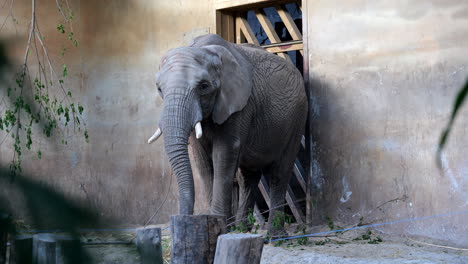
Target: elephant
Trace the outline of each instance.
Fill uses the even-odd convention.
[[[179,213],[191,215],[194,211],[194,183],[188,148],[192,148],[196,165],[200,173],[210,205],[210,214],[231,216],[232,190],[236,171],[239,188],[239,206],[236,218],[241,220],[254,205],[252,192],[258,184],[263,173],[270,181],[270,212],[268,220],[268,229],[272,235],[278,228],[278,224],[273,225],[273,220],[282,212],[281,205],[284,201],[294,162],[300,146],[300,141],[305,127],[308,105],[302,75],[292,63],[253,44],[236,44],[228,42],[218,35],[209,34],[195,38],[189,46],[172,49],[162,59],[159,70],[156,75],[156,87],[164,103],[157,130],[147,143],[152,143],[163,134],[164,138],[164,149],[177,180],[179,191]]]

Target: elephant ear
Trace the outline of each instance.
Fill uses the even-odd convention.
[[[211,55],[209,60],[219,79],[219,88],[212,114],[212,118],[215,123],[220,124],[224,123],[232,114],[241,110],[245,107],[251,94],[252,86],[252,70],[251,63],[240,53],[233,47],[228,47],[228,48],[218,45],[211,45],[202,47]]]

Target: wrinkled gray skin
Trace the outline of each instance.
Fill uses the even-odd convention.
[[[238,181],[240,188],[238,219],[242,219],[253,207],[252,190],[258,183],[262,173],[270,179],[270,191],[271,207],[277,207],[283,203],[293,164],[300,145],[300,139],[304,130],[307,112],[307,102],[302,77],[293,64],[256,46],[250,45],[238,45],[227,42],[217,35],[210,34],[196,38],[190,46],[171,50],[163,59],[156,79],[158,90],[164,101],[164,106],[159,125],[163,133],[166,153],[173,170],[176,175],[180,194],[180,214],[193,214],[194,206],[194,182],[188,152],[189,139],[211,206],[211,213],[230,216],[233,183],[236,172],[239,167]],[[197,122],[201,122],[203,136],[199,139],[195,138],[194,127]],[[274,233],[272,221],[282,208],[271,211],[269,219],[269,230]]]

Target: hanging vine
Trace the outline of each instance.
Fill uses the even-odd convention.
[[[0,140],[1,146],[9,135],[13,138],[13,147],[14,151],[10,167],[12,175],[22,172],[22,165],[23,150],[31,151],[34,144],[32,134],[38,132],[48,137],[52,136],[62,138],[61,143],[67,145],[64,128],[72,124],[74,132],[82,133],[87,143],[89,138],[83,116],[84,108],[80,103],[75,101],[71,90],[66,88],[66,82],[68,74],[67,64],[63,64],[60,71],[56,71],[50,56],[36,16],[37,0],[31,0],[31,16],[28,29],[28,36],[23,60],[11,84],[7,87],[6,94],[0,103],[0,130],[4,136]],[[70,8],[67,0],[56,0],[56,5],[64,21],[56,26],[57,30],[71,41],[74,46],[78,47],[78,42],[74,35],[73,26],[74,15]],[[0,28],[0,33],[9,18],[15,26],[18,22],[13,13],[14,7],[14,0],[10,0],[8,13]],[[36,157],[41,159],[42,155],[41,149],[36,147]],[[65,56],[66,49],[64,47],[61,52],[62,57]],[[8,0],[6,0],[1,7],[4,8]]]

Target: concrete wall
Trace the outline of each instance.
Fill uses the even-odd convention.
[[[435,152],[439,136],[447,121],[455,94],[468,75],[468,2],[460,0],[422,1],[317,1],[309,0],[307,4],[309,64],[312,98],[311,108],[314,144],[314,185],[325,194],[320,199],[323,214],[347,223],[374,223],[468,209],[468,171],[467,106],[462,110],[456,122],[443,161],[444,170],[440,173],[435,166]],[[42,160],[25,161],[24,166],[39,178],[96,208],[103,215],[125,224],[140,224],[146,221],[163,200],[169,188],[169,197],[154,222],[159,223],[167,221],[169,215],[177,213],[177,191],[175,180],[170,188],[170,169],[163,153],[162,141],[148,146],[145,141],[154,131],[162,103],[155,95],[154,77],[160,58],[168,49],[185,44],[194,36],[214,31],[214,3],[210,1],[184,0],[175,1],[125,0],[90,1],[76,0],[70,2],[76,16],[75,30],[79,44],[78,49],[66,44],[70,51],[63,59],[59,56],[62,45],[69,42],[54,29],[60,18],[52,1],[39,0],[38,19],[57,68],[66,63],[72,76],[66,82],[86,108],[86,119],[90,137],[89,145],[69,131],[67,147],[52,140],[37,136],[44,154]],[[467,214],[382,227],[383,231],[427,236],[467,245]],[[17,36],[13,25],[8,23],[0,35],[9,40],[9,50],[13,57],[22,59],[30,1],[17,1],[14,12],[19,21]],[[1,160],[4,165],[11,157],[10,141],[1,145]],[[197,203],[198,212],[206,210],[206,202]],[[7,14],[3,8],[0,19]]]
[[[152,223],[168,222],[169,215],[178,213],[178,193],[175,177],[170,185],[171,171],[164,153],[162,140],[149,146],[146,142],[156,128],[163,101],[157,97],[154,78],[161,56],[170,49],[186,44],[197,35],[214,32],[214,12],[211,7],[211,1],[186,0],[174,1],[161,1],[141,0],[137,1],[115,0],[92,1],[80,0],[68,0],[75,15],[74,29],[79,45],[75,49],[65,35],[61,35],[56,29],[58,23],[63,23],[54,1],[38,0],[37,18],[57,71],[61,72],[62,64],[67,64],[70,77],[65,80],[65,85],[73,91],[73,96],[84,105],[86,126],[89,132],[90,143],[86,145],[82,133],[74,134],[72,128],[66,131],[67,146],[60,145],[61,137],[48,139],[38,134],[33,137],[38,144],[33,146],[32,156],[25,155],[23,164],[25,171],[34,173],[35,177],[61,190],[71,197],[78,199],[95,208],[102,215],[123,224],[144,224],[163,201],[169,190],[169,197]],[[27,34],[26,30],[30,19],[30,1],[15,1],[14,13],[19,23],[16,27],[9,21],[0,35],[7,43],[8,53],[18,64],[23,57]],[[1,146],[1,165],[8,164],[13,154],[11,144],[8,139]],[[43,153],[41,161],[33,156],[40,146]],[[202,211],[206,206],[201,198],[196,210]],[[8,6],[1,11],[1,21],[7,15]],[[68,50],[64,58],[59,55],[63,46]]]
[[[362,223],[375,223],[459,211],[468,209],[468,107],[464,107],[456,121],[455,126],[442,161],[443,171],[436,168],[435,155],[439,137],[447,122],[455,95],[468,76],[468,2],[452,0],[436,1],[378,1],[354,0],[350,1],[307,1],[309,63],[312,97],[311,112],[313,119],[312,132],[315,142],[313,167],[315,178],[314,185],[325,194],[320,208],[333,219],[349,223],[358,223],[362,217]],[[468,246],[468,213],[458,215],[380,227],[384,232],[427,236]]]

